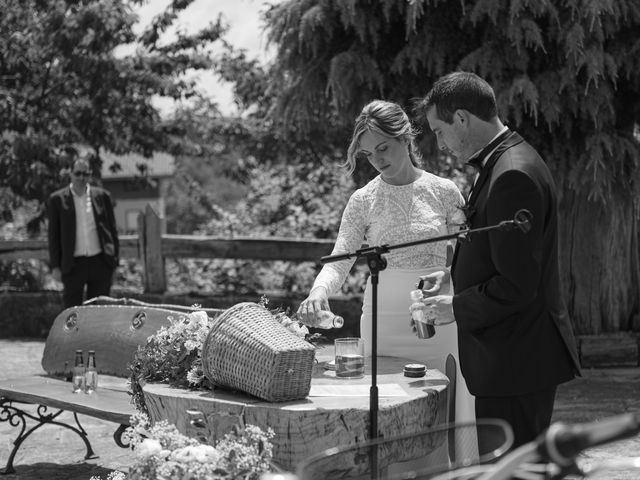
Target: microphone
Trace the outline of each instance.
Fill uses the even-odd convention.
[[[516,228],[520,229],[524,234],[530,231],[532,227],[531,222],[533,216],[529,210],[523,209],[519,209],[514,215],[513,220],[502,220],[498,225],[499,230],[512,230]]]
[[[514,223],[524,234],[530,231],[532,227],[531,222],[533,218],[532,214],[529,210],[525,209],[519,209],[514,215]]]
[[[567,467],[572,465],[576,456],[583,450],[616,440],[630,437],[640,432],[640,413],[629,413],[611,417],[601,421],[574,425],[569,425],[559,422],[553,424],[537,438],[537,450],[543,460],[551,461],[560,466]]]

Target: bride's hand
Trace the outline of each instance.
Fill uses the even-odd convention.
[[[424,297],[430,297],[442,294],[448,294],[450,291],[450,274],[448,270],[444,269],[443,270],[430,273],[419,277],[420,281],[424,284],[422,289]]]
[[[312,290],[307,298],[301,302],[297,311],[298,319],[303,323],[312,327],[316,325],[316,316],[319,311],[330,311],[330,308],[328,300],[328,296],[324,287],[319,287]]]

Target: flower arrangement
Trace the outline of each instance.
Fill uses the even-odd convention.
[[[180,314],[176,317],[168,316],[170,325],[161,327],[157,332],[149,337],[145,346],[140,346],[134,356],[133,361],[129,364],[131,392],[134,404],[139,411],[148,413],[144,399],[142,387],[147,381],[166,382],[175,387],[194,389],[213,387],[204,374],[202,363],[202,347],[215,321],[203,311],[196,311],[188,314]],[[322,338],[321,334],[310,335],[309,330],[287,311],[277,308],[270,311],[276,320],[296,335],[312,343]],[[269,302],[266,296],[261,297],[259,304],[266,308]]]
[[[275,435],[270,428],[265,432],[258,427],[250,425],[227,434],[214,446],[203,444],[178,432],[175,426],[163,421],[151,425],[147,415],[140,413],[131,418],[131,427],[124,432],[135,452],[135,462],[127,474],[117,471],[110,473],[105,480],[170,480],[178,478],[192,480],[257,480],[261,474],[270,470],[273,446],[270,441]],[[102,480],[94,476],[90,480]]]
[[[202,347],[214,321],[203,311],[196,311],[188,314],[181,314],[176,318],[172,316],[167,317],[170,323],[168,327],[163,326],[154,334],[149,337],[145,346],[139,347],[129,367],[131,374],[131,386],[133,401],[137,409],[148,414],[144,400],[142,386],[145,382],[152,381],[167,382],[173,386],[183,388],[211,388],[202,368]]]
[[[310,334],[308,328],[297,319],[295,314],[292,314],[289,309],[283,310],[279,307],[270,311],[276,320],[294,334],[313,344],[324,339],[323,335],[319,333]],[[258,303],[266,309],[270,300],[263,294]]]

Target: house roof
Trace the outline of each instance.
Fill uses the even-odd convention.
[[[155,152],[151,158],[146,158],[139,154],[135,153],[130,153],[123,155],[117,155],[111,152],[105,151],[101,153],[102,162],[101,178],[106,179],[132,178],[142,175],[140,167],[151,177],[155,178],[172,176],[175,171],[175,160],[174,156],[164,152]],[[121,166],[116,172],[112,171],[112,166],[117,163]]]

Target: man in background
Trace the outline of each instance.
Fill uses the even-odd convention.
[[[50,265],[54,279],[63,283],[63,299],[65,308],[82,304],[85,286],[88,299],[101,295],[109,295],[115,269],[118,264],[119,244],[112,202],[108,191],[88,184],[91,174],[89,163],[83,159],[79,159],[74,162],[71,174],[71,184],[51,194],[47,204]]]

